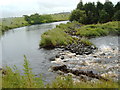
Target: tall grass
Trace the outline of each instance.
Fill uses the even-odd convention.
[[[49,48],[58,46],[62,46],[63,44],[63,46],[68,44],[71,43],[72,43],[73,39],[73,38],[64,32],[59,28],[55,28],[55,29],[50,30],[46,32],[41,36],[42,38],[40,44],[41,47],[48,47]]]
[[[110,35],[119,35],[120,33],[120,27],[118,27],[118,25],[119,21],[113,21],[115,22],[110,22],[102,24],[95,24],[82,26],[81,28],[77,29],[76,28],[77,32],[76,34],[81,36],[90,37],[96,37]]]
[[[3,81],[2,84],[2,88],[43,88],[43,86],[44,86],[42,81],[41,78],[42,77],[34,77],[36,76],[32,73],[32,69],[28,66],[30,65],[25,55],[24,58],[24,65],[23,63],[24,70],[23,68],[24,74],[21,74],[21,73],[17,68],[15,65],[14,68],[9,68],[11,67],[6,66],[5,71],[6,69],[6,75],[3,76],[2,81]]]

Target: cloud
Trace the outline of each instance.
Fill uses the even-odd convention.
[[[42,14],[53,13],[66,11],[70,11],[76,8],[77,5],[80,0],[0,0],[0,10],[1,10],[3,15],[0,15],[0,17],[6,17],[17,16],[21,16],[25,14],[29,14],[28,15],[33,13],[37,13],[35,12]],[[98,0],[83,0],[84,3],[89,2],[97,2]],[[113,1],[115,3],[119,1],[120,0],[110,0]],[[98,1],[101,1],[103,4],[105,0],[100,0]]]

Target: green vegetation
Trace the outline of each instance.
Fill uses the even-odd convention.
[[[56,46],[60,46],[70,44],[68,43],[72,43],[73,39],[72,37],[68,35],[59,28],[55,28],[55,29],[50,30],[46,32],[41,36],[42,38],[41,43],[40,41],[40,46],[43,47],[47,47],[45,48],[49,47],[50,48],[51,47],[52,48]]]
[[[86,45],[93,45],[93,43],[92,43],[86,38],[82,38],[80,41]]]
[[[120,8],[120,2],[119,2],[115,5],[113,5],[113,3],[109,1],[110,2],[105,2],[103,5],[102,3],[98,1],[96,6],[94,2],[92,4],[91,2],[84,4],[82,2],[78,3],[77,7],[76,9],[72,11],[72,13],[70,17],[70,21],[77,21],[84,24],[92,24],[101,23],[105,23],[109,21],[115,21],[113,20],[120,21],[120,10],[119,12]]]
[[[53,19],[52,18],[50,15],[40,15],[37,13],[35,14],[33,14],[29,16],[28,15],[24,15],[24,17],[27,22],[32,25],[33,24],[39,24],[52,22]]]
[[[83,25],[77,22],[71,22],[73,23],[68,22],[67,24],[62,24],[58,25],[55,29],[50,30],[42,34],[44,35],[40,36],[42,37],[40,44],[40,46],[47,48],[47,47],[49,48],[50,47],[54,47],[64,45],[68,45],[69,43],[76,42],[77,40],[77,38],[70,36],[73,35],[83,38],[81,37],[89,38],[102,36],[111,35],[119,35],[120,33],[120,28],[118,26],[119,21],[113,21],[115,22],[110,22],[102,24],[95,24],[87,25]],[[91,43],[86,39],[81,39],[82,43],[89,45],[92,45],[92,43]]]
[[[39,24],[52,22],[59,21],[64,21],[69,19],[69,17],[70,13],[64,13],[52,14],[44,15],[40,15],[37,13],[35,14],[33,14],[29,16],[28,15],[24,15],[25,20],[30,24],[32,25],[35,24]]]
[[[4,18],[0,19],[0,35],[6,31],[10,29],[16,28],[24,26],[29,25],[24,19],[24,17],[12,17],[10,18]]]
[[[90,37],[104,36],[112,34],[113,35],[119,35],[120,33],[120,28],[118,27],[118,23],[120,22],[117,21],[113,21],[115,22],[110,22],[102,24],[95,24],[82,26],[81,28],[77,29],[77,33],[75,34],[82,36],[92,38]]]
[[[88,82],[90,81],[85,82],[81,80],[81,82],[74,82],[71,76],[59,76],[53,81],[49,84],[45,85],[44,84],[43,80],[42,79],[40,75],[40,77],[36,77],[33,73],[31,67],[30,69],[30,65],[26,57],[24,55],[24,70],[23,68],[24,73],[22,75],[21,73],[17,68],[15,65],[14,68],[9,68],[11,67],[6,66],[5,70],[6,72],[2,77],[2,88],[116,88],[120,87],[117,85],[120,85],[116,82],[108,81],[92,82]]]
[[[3,81],[2,84],[2,88],[43,88],[43,83],[41,79],[41,77],[34,77],[36,76],[32,73],[32,69],[28,66],[30,65],[28,61],[24,55],[24,66],[23,64],[24,67],[23,72],[24,70],[24,74],[21,74],[21,73],[17,68],[15,65],[14,68],[11,68],[7,66],[5,69],[6,73],[7,74],[3,75],[2,80]]]
[[[53,19],[53,21],[64,21],[69,20],[70,13],[68,12],[64,12],[62,13],[50,14]]]

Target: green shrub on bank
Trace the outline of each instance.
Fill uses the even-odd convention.
[[[68,44],[71,43],[72,43],[73,39],[72,37],[68,35],[59,28],[54,28],[56,29],[49,30],[46,32],[41,36],[42,38],[40,44],[41,47],[48,47],[49,48],[58,46],[62,46],[63,44],[63,46]]]

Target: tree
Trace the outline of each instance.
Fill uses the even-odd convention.
[[[86,14],[87,18],[86,19],[86,24],[88,24],[97,23],[98,21],[98,17],[97,8],[96,8],[94,3],[86,3],[84,6],[84,7]]]
[[[114,6],[112,2],[105,2],[104,7],[104,9],[109,15],[110,16],[109,21],[113,19],[112,18],[114,14]]]
[[[85,11],[77,9],[75,10],[73,10],[70,17],[70,21],[77,21],[81,23],[85,23],[86,16]]]
[[[104,5],[102,3],[98,1],[96,6],[98,11],[102,10]]]
[[[101,23],[105,23],[109,21],[109,15],[105,10],[101,10],[100,12],[100,16],[99,21]]]
[[[115,20],[120,21],[120,10],[118,10],[114,15],[113,19]]]
[[[77,9],[82,10],[84,10],[83,3],[84,2],[79,2],[77,6]]]
[[[115,11],[116,11],[120,10],[120,2],[118,2],[115,6]]]
[[[47,23],[53,21],[52,17],[50,16],[52,15],[40,15],[37,13],[31,15],[30,16],[24,15],[26,21],[30,24],[36,24]]]
[[[30,17],[27,15],[23,15],[25,20],[30,24],[31,20],[30,22]]]

